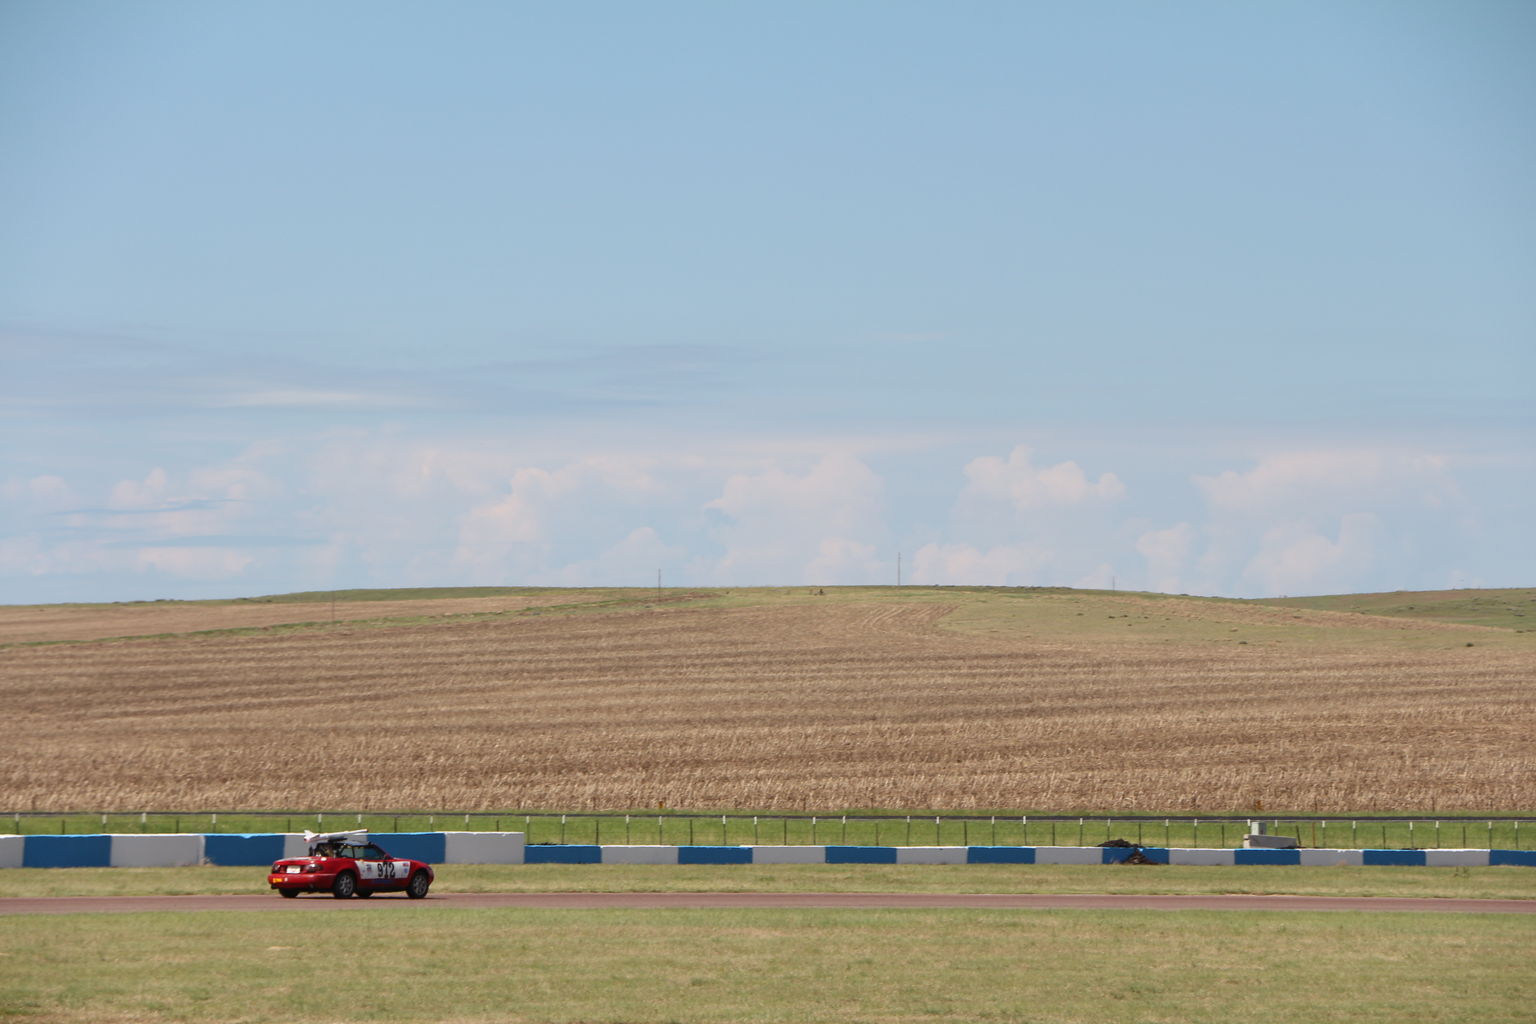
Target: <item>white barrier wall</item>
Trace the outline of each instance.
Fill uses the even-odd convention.
[[[1364,853],[1360,850],[1303,849],[1298,851],[1300,866],[1363,866]],[[1484,851],[1482,864],[1487,865],[1487,855]]]
[[[968,862],[969,847],[897,847],[896,852],[896,864],[917,864],[940,865],[965,864]]]
[[[1090,864],[1097,865],[1103,863],[1104,849],[1097,847],[1035,847],[1035,864],[1078,865]]]
[[[446,832],[445,837],[445,863],[480,864],[524,864],[525,833],[485,832]]]
[[[1233,864],[1233,851],[1225,849],[1187,848],[1169,848],[1169,865],[1229,866]]]
[[[752,864],[825,864],[825,846],[752,846]]]
[[[1489,851],[1470,849],[1437,849],[1425,851],[1426,866],[1489,866]]]
[[[677,865],[679,860],[678,847],[672,846],[638,845],[634,846],[616,845],[605,845],[600,847],[601,864],[657,865]]]
[[[24,863],[26,837],[19,835],[0,835],[0,868],[21,868]]]
[[[202,834],[111,834],[111,867],[191,866],[202,863],[204,840]]]

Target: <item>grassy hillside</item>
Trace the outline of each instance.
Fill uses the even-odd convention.
[[[1465,624],[1524,630],[1536,629],[1536,587],[1506,589],[1427,591],[1403,591],[1388,593],[1274,599],[1255,603],[1277,606],[1395,617],[1423,621]]]

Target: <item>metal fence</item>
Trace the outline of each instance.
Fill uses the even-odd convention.
[[[515,831],[525,833],[530,844],[965,846],[1092,846],[1118,839],[1150,847],[1226,848],[1239,845],[1253,821],[1262,820],[1269,834],[1295,838],[1303,848],[1346,849],[1527,848],[1536,848],[1536,818],[1511,816],[1449,817],[1362,817],[1358,818],[1225,816],[1204,818],[1154,816],[868,815],[486,812],[423,813],[327,812],[143,812],[127,813],[72,813],[10,812],[0,826],[18,834],[146,833],[179,832],[240,833],[319,831],[364,828],[377,832],[446,831]]]

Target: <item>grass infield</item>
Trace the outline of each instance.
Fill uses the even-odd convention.
[[[215,912],[12,918],[0,932],[0,1002],[8,1019],[65,1024],[155,1021],[299,1022],[380,1020],[454,1022],[910,1022],[945,1020],[1040,1022],[1225,1022],[1241,1018],[1337,1022],[1472,1021],[1493,1024],[1529,1021],[1536,985],[1528,966],[1533,930],[1527,920],[1490,915],[1156,912],[909,910],[817,911],[454,910],[415,905],[399,916],[372,916],[367,932],[319,929],[316,917]]]
[[[1536,870],[1520,867],[1274,867],[991,865],[777,865],[743,866],[542,865],[519,866],[441,865],[434,892],[836,892],[1215,894],[1223,893],[1454,898],[1536,899]],[[187,868],[13,869],[0,872],[0,898],[29,896],[166,895],[268,893],[262,868],[191,867]]]

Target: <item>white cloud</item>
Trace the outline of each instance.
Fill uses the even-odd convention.
[[[1036,544],[1001,545],[982,550],[965,543],[926,544],[914,554],[912,578],[913,584],[1015,586],[1040,585],[1040,573],[1051,564],[1053,557],[1050,549]]]
[[[1006,459],[990,456],[973,459],[963,470],[968,481],[960,500],[973,502],[1004,500],[1020,513],[1051,507],[1072,506],[1091,501],[1112,501],[1125,497],[1125,486],[1114,473],[1105,473],[1092,481],[1076,462],[1065,461],[1044,468],[1033,465],[1031,449],[1017,445]]]
[[[647,461],[610,456],[591,456],[554,469],[532,466],[518,468],[507,482],[505,493],[495,500],[471,507],[458,521],[454,563],[477,572],[495,574],[557,571],[560,559],[555,547],[561,536],[580,524],[589,531],[582,539],[585,551],[601,533],[615,530],[615,513],[638,509],[647,498],[654,498],[662,491]],[[591,567],[597,563],[577,557],[571,563]]]
[[[1334,538],[1293,524],[1269,529],[1261,538],[1258,551],[1244,567],[1243,578],[1257,585],[1261,593],[1272,594],[1327,593],[1351,590],[1373,562],[1379,523],[1375,515],[1356,513],[1341,517]]]
[[[1233,512],[1271,514],[1280,509],[1314,507],[1323,500],[1333,505],[1357,503],[1389,490],[1394,493],[1410,492],[1422,500],[1439,502],[1455,490],[1447,472],[1450,463],[1444,456],[1371,450],[1339,450],[1283,453],[1267,457],[1245,473],[1228,470],[1214,476],[1195,476],[1194,481],[1212,508]]]
[[[1159,592],[1176,593],[1181,591],[1182,581],[1181,576],[1198,539],[1197,530],[1186,521],[1172,527],[1140,534],[1136,542],[1136,549],[1144,558],[1147,566],[1148,588]]]
[[[712,531],[726,552],[706,569],[717,581],[733,584],[766,583],[839,583],[870,582],[881,574],[870,538],[883,534],[883,480],[861,461],[845,452],[825,455],[805,473],[797,475],[772,464],[751,473],[737,473],[726,478],[719,496],[704,506],[730,520]]]
[[[157,467],[149,472],[142,481],[134,480],[122,480],[114,486],[107,503],[110,508],[127,510],[156,508],[165,504],[168,475],[164,469]]]
[[[133,557],[138,566],[180,578],[199,580],[221,580],[237,577],[254,562],[254,558],[246,553],[229,547],[146,547],[137,550]]]

